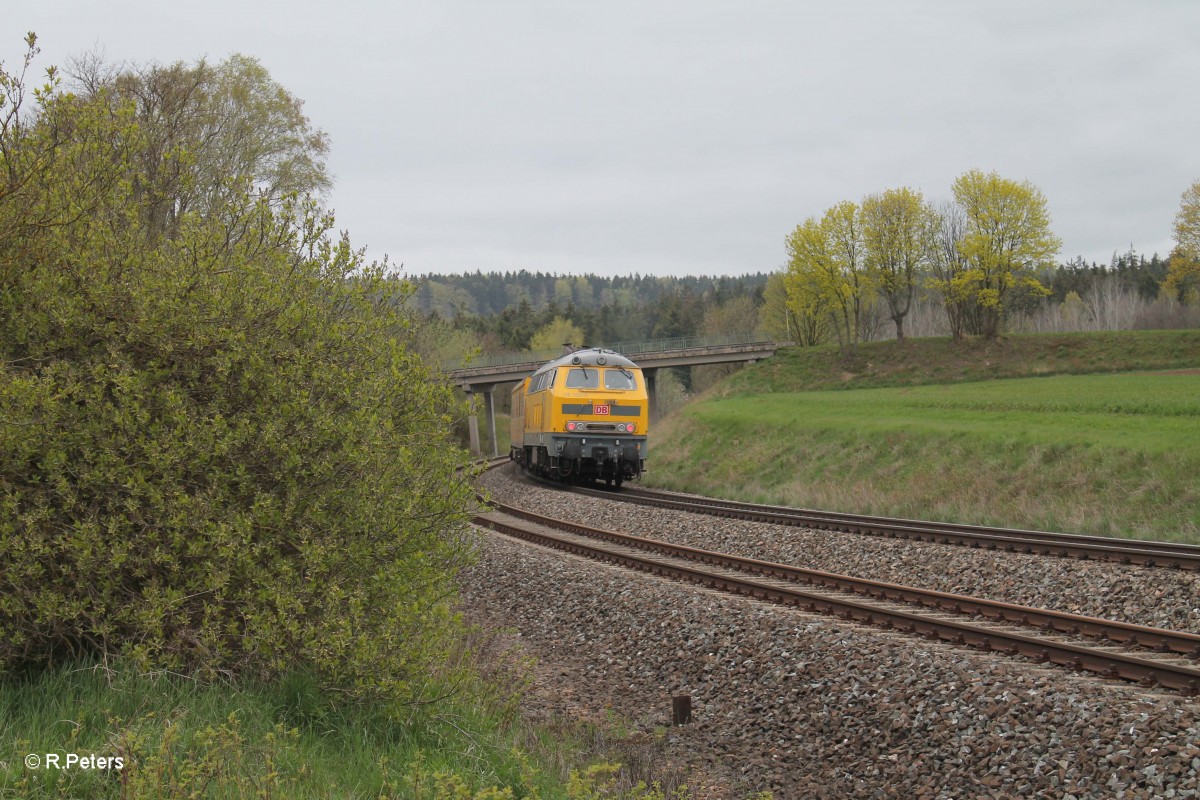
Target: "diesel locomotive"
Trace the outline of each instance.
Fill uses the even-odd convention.
[[[611,486],[639,477],[644,470],[649,419],[647,389],[642,372],[634,362],[612,350],[591,348],[576,350],[545,364],[515,387],[512,394],[511,441],[510,458],[526,470],[542,476],[565,481],[604,481]]]

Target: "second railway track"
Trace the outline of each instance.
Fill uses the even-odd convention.
[[[593,528],[544,516],[498,503],[493,511],[477,516],[478,525],[549,546],[667,576],[788,605],[959,644],[1023,656],[1113,678],[1172,689],[1192,696],[1200,690],[1200,635],[1147,627],[874,581],[733,556]]]
[[[1169,542],[1121,539],[1105,537],[912,520],[755,504],[627,487],[619,492],[572,486],[571,491],[622,502],[758,522],[847,532],[1019,553],[1038,554],[1147,566],[1200,571],[1200,546]]]

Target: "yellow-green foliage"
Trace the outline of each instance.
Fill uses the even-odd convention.
[[[1050,293],[1031,275],[1036,268],[1050,265],[1062,242],[1051,232],[1049,212],[1045,195],[1032,183],[1002,178],[995,172],[985,174],[979,170],[970,170],[955,181],[953,191],[955,199],[965,212],[967,228],[957,247],[966,261],[967,269],[955,276],[950,287],[950,296],[971,298],[983,313],[983,335],[990,337],[998,334],[1002,315],[1013,290],[1019,286],[1041,294]]]
[[[1171,255],[1168,275],[1163,285],[1164,289],[1184,302],[1195,303],[1200,297],[1200,179],[1191,185],[1183,194],[1179,211],[1176,217],[1174,229],[1177,246]]]
[[[903,340],[903,319],[909,312],[919,275],[924,269],[932,252],[931,241],[938,222],[936,215],[926,203],[920,192],[902,187],[865,197],[860,211],[867,270],[886,302],[896,326],[897,338]]]
[[[865,266],[861,224],[857,205],[851,202],[842,202],[829,209],[819,221],[813,216],[796,227],[785,241],[789,259],[785,284],[790,301],[805,315],[829,318],[844,353],[851,353],[859,340],[859,318],[876,291]]]
[[[350,693],[410,698],[414,680],[440,657],[451,614],[446,603],[471,492],[455,471],[464,458],[446,439],[452,398],[408,347],[407,321],[394,310],[410,287],[365,264],[346,238],[330,237],[333,220],[302,199],[274,205],[252,191],[248,175],[230,177],[220,202],[203,216],[182,212],[169,238],[149,229],[139,154],[145,143],[126,105],[61,95],[52,83],[37,92],[37,109],[22,108],[23,79],[3,72],[0,146],[0,564],[0,668],[121,652],[144,667],[268,676],[299,665]]]
[[[564,317],[556,316],[551,322],[535,333],[531,339],[529,349],[534,352],[553,351],[560,351],[564,344],[569,343],[579,348],[586,344],[584,332],[576,325]]]
[[[1180,209],[1176,217],[1174,229],[1177,246],[1194,259],[1200,259],[1200,180],[1196,180],[1182,195]]]

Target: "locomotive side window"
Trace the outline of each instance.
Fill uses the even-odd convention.
[[[573,368],[567,373],[566,384],[566,388],[587,389],[595,389],[599,388],[599,372],[596,368],[591,369]]]
[[[536,375],[531,379],[528,391],[529,394],[542,391],[549,388],[553,387],[558,370],[552,370]]]
[[[605,389],[614,390],[631,390],[636,388],[634,376],[631,372],[615,369],[609,369],[604,371],[604,383]]]

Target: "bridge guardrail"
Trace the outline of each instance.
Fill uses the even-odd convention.
[[[664,338],[633,342],[621,342],[610,344],[592,345],[612,350],[627,356],[643,353],[691,348],[755,343],[765,341],[760,337],[742,335]],[[562,354],[561,348],[549,350],[497,354],[489,356],[482,356],[467,363],[460,362],[457,367],[451,367],[449,371],[506,366],[537,361],[548,361]]]

